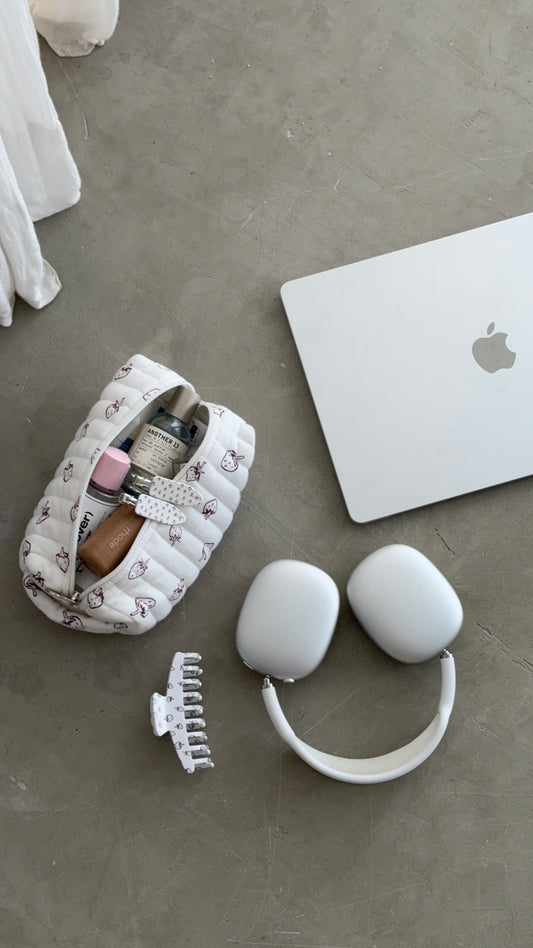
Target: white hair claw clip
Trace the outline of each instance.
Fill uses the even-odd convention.
[[[200,689],[202,684],[199,679],[203,671],[198,664],[202,659],[198,653],[188,652],[177,652],[174,656],[170,669],[166,696],[155,693],[151,696],[150,709],[152,727],[155,735],[159,737],[169,732],[175,748],[183,767],[189,774],[198,769],[205,769],[213,767],[205,731],[205,722],[201,716],[203,712]]]

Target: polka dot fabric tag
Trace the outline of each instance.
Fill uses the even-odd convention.
[[[192,506],[200,504],[203,500],[203,496],[201,492],[189,484],[175,481],[156,475],[153,479],[148,493],[153,497],[158,498],[179,506]]]
[[[159,523],[171,525],[184,523],[186,518],[182,511],[174,504],[154,497],[147,494],[141,494],[137,500],[135,509],[136,513],[145,518]]]

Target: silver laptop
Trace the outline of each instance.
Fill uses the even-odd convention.
[[[350,516],[354,521],[365,522],[533,474],[533,213],[285,283],[280,293]]]

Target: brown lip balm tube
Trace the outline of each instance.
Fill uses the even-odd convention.
[[[138,515],[132,506],[123,504],[116,509],[78,549],[77,554],[82,561],[100,578],[105,576],[117,566],[125,556],[146,520]]]

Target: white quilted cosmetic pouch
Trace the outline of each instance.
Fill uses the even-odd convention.
[[[29,522],[19,554],[24,588],[34,604],[53,620],[68,627],[91,632],[141,634],[154,626],[181,600],[211,556],[232,520],[254,458],[255,430],[228,408],[202,401],[195,415],[206,425],[205,435],[190,458],[186,460],[173,480],[167,483],[178,499],[189,494],[186,505],[180,508],[179,523],[166,524],[150,518],[151,503],[145,521],[132,546],[117,567],[104,578],[94,578],[93,584],[79,593],[75,587],[77,540],[85,493],[95,465],[104,450],[141,415],[145,418],[149,403],[165,407],[178,385],[194,387],[177,373],[138,354],[117,371],[77,432]]]

